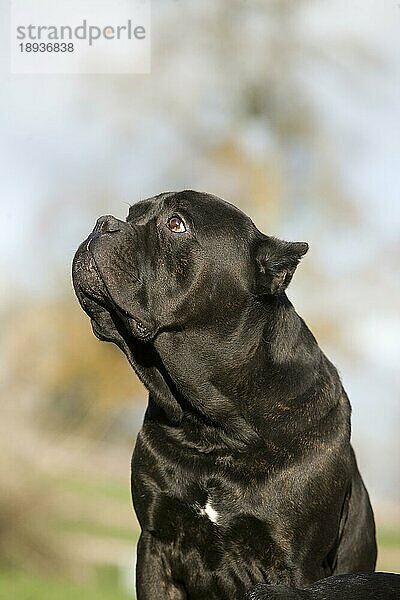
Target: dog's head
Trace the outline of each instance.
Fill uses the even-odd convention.
[[[144,345],[148,346],[162,331],[229,329],[247,305],[256,297],[280,295],[284,292],[301,257],[308,249],[308,244],[284,242],[261,234],[248,217],[232,205],[211,195],[190,191],[167,193],[139,202],[131,207],[126,222],[110,216],[100,217],[88,238],[80,246],[73,261],[73,284],[82,307],[90,317],[95,335],[101,339],[112,341],[122,348],[146,385],[152,390],[142,372],[146,365],[150,368],[151,358],[142,359]]]
[[[103,313],[113,311],[137,339],[151,340],[160,330],[198,326],[212,327],[213,320],[224,319],[244,301],[254,295],[277,295],[285,290],[301,257],[309,249],[306,243],[288,243],[261,234],[247,216],[235,207],[211,195],[190,191],[176,193],[166,193],[140,202],[132,206],[125,222],[110,216],[101,216],[89,236],[80,246],[75,256],[73,266],[73,280],[75,289],[82,306],[91,318],[96,335],[109,339],[118,336]]]

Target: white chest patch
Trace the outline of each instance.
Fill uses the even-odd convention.
[[[218,518],[219,516],[217,512],[212,506],[209,501],[208,501],[204,509],[204,513],[210,520],[211,521],[216,524],[218,523]]]
[[[210,499],[208,499],[206,504],[203,508],[197,504],[196,503],[195,507],[197,511],[200,515],[208,517],[210,521],[214,523],[214,524],[218,524],[219,515],[217,511],[213,508],[211,504]]]

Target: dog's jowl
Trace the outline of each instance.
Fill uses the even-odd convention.
[[[323,353],[309,330],[284,293],[309,245],[301,242],[287,242],[262,234],[245,214],[230,204],[208,194],[188,191],[162,194],[133,205],[125,222],[105,215],[77,251],[73,266],[73,280],[79,302],[90,317],[95,336],[118,344],[149,392],[149,402],[132,460],[132,495],[142,532],[137,551],[137,600],[231,600],[242,598],[247,590],[259,582],[300,588],[329,575],[374,569],[376,556],[374,521],[369,501],[350,443],[350,406],[336,369]]]

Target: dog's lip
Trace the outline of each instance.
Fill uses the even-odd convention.
[[[152,333],[144,323],[139,319],[120,307],[114,303],[113,310],[124,325],[126,329],[130,332],[134,330],[139,334],[142,341],[147,341],[152,337]]]
[[[96,231],[93,236],[91,233],[88,238],[80,244],[77,254],[77,259],[81,258],[84,262],[85,268],[92,272],[98,280],[99,284],[99,289],[97,294],[95,288],[87,289],[78,283],[76,287],[76,292],[83,309],[90,315],[90,308],[87,301],[93,302],[103,310],[116,315],[130,334],[136,332],[142,341],[146,341],[152,338],[152,333],[148,328],[138,317],[119,305],[112,296],[102,275],[94,254],[90,247],[90,242],[97,238]],[[91,317],[92,323],[96,337],[104,336],[100,325]]]
[[[122,324],[127,334],[130,338],[135,330],[140,337],[141,342],[149,341],[152,337],[151,331],[139,320],[133,317],[127,316],[115,304],[115,302],[111,308],[105,306],[92,297],[91,300],[97,304],[102,310],[110,314],[112,318],[114,314]],[[105,335],[101,326],[95,318],[91,317],[92,326],[94,333],[99,339],[112,341],[113,337],[112,335]],[[122,334],[125,340],[126,340],[126,336]]]

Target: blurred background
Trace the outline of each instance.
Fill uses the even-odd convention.
[[[0,108],[1,219],[0,392],[0,597],[36,600],[82,598],[102,600],[132,598],[137,526],[130,502],[130,456],[146,404],[146,394],[118,349],[96,340],[71,291],[70,268],[73,253],[100,214],[111,213],[123,219],[131,203],[166,190],[192,188],[220,195],[245,210],[264,233],[310,242],[310,251],[296,274],[288,294],[343,377],[353,408],[353,445],[374,506],[378,528],[380,570],[400,571],[400,380],[399,254],[400,246],[400,6],[395,0],[318,1],[312,0],[202,0],[152,0],[152,74],[136,76],[9,76],[6,52],[2,52]],[[7,21],[2,19],[2,40],[7,39]]]

